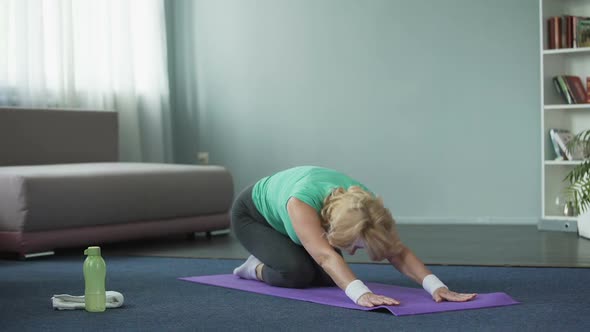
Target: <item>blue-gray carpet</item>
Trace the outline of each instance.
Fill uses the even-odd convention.
[[[166,331],[225,330],[254,331],[266,330],[281,331],[293,330],[334,331],[424,331],[437,330],[488,331],[590,331],[590,269],[543,268],[464,267],[432,266],[432,270],[454,290],[472,292],[506,292],[523,304],[514,306],[413,316],[397,317],[388,313],[351,310],[180,281],[175,278],[183,276],[229,273],[241,261],[221,260],[134,257],[105,257],[107,264],[107,289],[122,292],[125,297],[125,306],[102,313],[88,313],[84,311],[56,311],[51,308],[50,297],[55,294],[83,295],[82,265],[84,256],[76,257],[56,257],[27,261],[0,261],[0,331]],[[413,287],[417,286],[386,264],[352,264],[353,269],[362,280]]]

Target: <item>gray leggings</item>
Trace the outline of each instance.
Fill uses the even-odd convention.
[[[288,237],[273,229],[256,208],[252,199],[252,185],[243,190],[236,199],[232,207],[231,216],[232,229],[237,238],[246,249],[263,263],[262,276],[264,282],[273,286],[292,288],[304,288],[310,286],[331,286],[335,285],[327,273],[319,266],[302,246],[296,244]]]

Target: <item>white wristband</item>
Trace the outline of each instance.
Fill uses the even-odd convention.
[[[423,279],[422,285],[425,290],[432,295],[438,288],[443,287],[448,288],[447,286],[434,275],[430,274]]]
[[[357,279],[348,284],[348,285],[345,290],[346,295],[356,304],[359,298],[363,295],[367,293],[370,293],[371,291],[362,281]]]

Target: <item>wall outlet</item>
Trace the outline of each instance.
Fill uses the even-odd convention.
[[[197,157],[197,163],[202,165],[206,165],[209,164],[209,153],[207,152],[198,152]]]

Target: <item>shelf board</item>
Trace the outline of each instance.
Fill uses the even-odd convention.
[[[582,48],[573,48],[555,49],[543,50],[543,55],[546,55],[569,54],[590,53],[590,47],[584,47]]]
[[[559,216],[554,216],[548,215],[542,217],[543,220],[556,221],[577,221],[577,217]]]
[[[582,163],[584,161],[580,160],[545,160],[544,163],[546,165],[578,165]]]
[[[586,109],[590,109],[590,103],[586,104],[567,104],[549,105],[545,105],[544,108],[546,110],[571,110]]]

